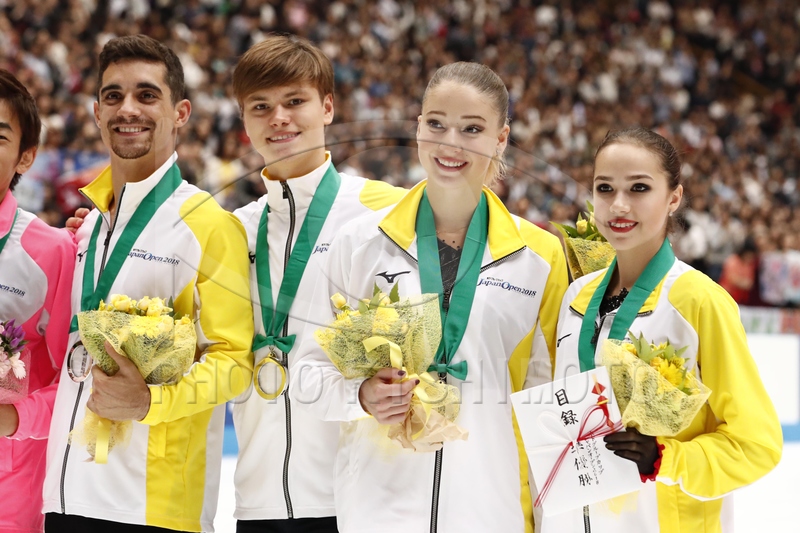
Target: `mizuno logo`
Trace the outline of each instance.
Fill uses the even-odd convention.
[[[86,251],[78,253],[77,252],[78,261],[81,262],[82,262],[83,256],[88,252]]]
[[[572,335],[571,333],[568,334],[562,337],[557,340],[557,347],[559,347],[562,340]]]
[[[253,252],[249,252],[249,257],[251,264],[254,264],[256,259],[256,254]]]
[[[386,271],[376,274],[376,278],[378,276],[382,277],[390,284],[394,283],[395,279],[401,275],[410,273],[410,271],[405,271],[399,272],[392,274],[390,274]]]

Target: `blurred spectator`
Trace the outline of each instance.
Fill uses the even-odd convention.
[[[0,0],[0,65],[14,72],[38,99],[46,131],[37,165],[21,184],[20,203],[58,224],[82,199],[74,190],[102,161],[106,154],[93,119],[98,50],[111,36],[144,32],[175,48],[184,66],[194,113],[180,140],[180,165],[185,177],[220,194],[220,202],[231,209],[261,194],[260,163],[251,153],[230,88],[230,72],[240,54],[271,30],[297,33],[319,44],[336,66],[335,122],[329,129],[333,157],[351,172],[409,187],[421,179],[413,136],[425,81],[439,65],[456,60],[482,61],[503,76],[511,94],[511,144],[507,153],[509,172],[501,193],[512,211],[546,228],[549,220],[572,221],[590,196],[593,151],[608,130],[639,123],[668,137],[683,152],[687,226],[672,238],[681,257],[717,278],[727,258],[749,235],[767,256],[766,287],[779,287],[798,246],[793,235],[800,235],[800,31],[800,6],[779,0],[674,0],[623,0],[619,2],[527,0],[380,0],[376,2],[345,0],[130,0]],[[782,243],[782,250],[768,251],[769,243]],[[388,121],[400,121],[407,126],[391,127]]]
[[[755,242],[750,239],[746,239],[737,252],[728,256],[723,266],[719,283],[731,296],[738,304],[743,305],[751,304],[751,296],[755,285],[757,268],[758,268]]]

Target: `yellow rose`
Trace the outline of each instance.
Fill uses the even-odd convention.
[[[331,297],[331,301],[332,301],[335,308],[340,310],[344,308],[347,304],[346,300],[340,293],[336,293]]]
[[[634,345],[630,343],[622,343],[622,348],[634,355],[638,357],[638,353]]]
[[[179,319],[177,323],[181,325],[188,325],[192,324],[192,321],[187,314]]]
[[[165,334],[169,332],[173,329],[174,323],[172,318],[167,315],[163,315],[161,319],[158,324],[158,329],[160,334]]]
[[[110,297],[110,304],[116,311],[125,312],[129,312],[132,305],[132,301],[129,296],[116,294]]]
[[[582,220],[578,220],[576,225],[578,233],[582,236],[586,233],[588,227],[588,223],[586,220],[580,219]]]
[[[136,317],[131,324],[130,329],[131,334],[142,337],[156,338],[159,334],[159,323],[149,319],[146,317]]]
[[[380,302],[379,305],[384,307],[389,306],[391,305],[391,301],[388,296],[383,296],[383,297]]]
[[[137,308],[141,311],[145,313],[146,313],[151,302],[151,299],[147,296],[143,296],[137,303]]]
[[[159,316],[164,313],[167,308],[163,303],[163,301],[159,298],[152,298],[149,303],[148,308],[146,312],[146,316],[153,317]]]

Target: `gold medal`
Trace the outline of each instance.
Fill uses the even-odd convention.
[[[270,353],[255,366],[254,373],[254,387],[259,396],[266,400],[273,400],[277,398],[285,392],[287,385],[287,374],[285,368],[278,359],[276,354],[270,347]]]

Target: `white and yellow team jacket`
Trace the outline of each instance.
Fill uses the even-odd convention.
[[[339,423],[320,420],[306,410],[295,408],[287,393],[274,400],[265,400],[255,392],[252,385],[234,403],[233,416],[239,449],[235,478],[236,496],[235,517],[242,520],[261,520],[334,516],[333,485],[333,468],[339,433]],[[254,262],[259,224],[265,206],[269,206],[268,241],[273,299],[277,298],[286,265],[318,185],[332,163],[328,153],[325,163],[307,175],[284,181],[270,180],[265,169],[262,173],[268,194],[233,213],[241,220],[247,233],[251,262],[250,282],[256,333],[264,334],[256,270]],[[297,340],[288,355],[287,380],[293,381],[297,350],[302,339],[312,336],[318,325],[308,322],[315,283],[322,275],[322,266],[334,236],[346,222],[358,216],[396,203],[407,191],[378,182],[340,173],[341,184],[336,198],[312,251],[287,320],[287,333],[297,335]],[[269,354],[266,346],[255,353],[256,364]]]
[[[696,371],[697,378],[712,390],[710,398],[688,428],[673,438],[657,438],[664,448],[656,483],[647,481],[639,492],[635,510],[614,514],[604,504],[590,505],[587,529],[582,510],[541,520],[541,533],[626,532],[712,533],[733,531],[731,492],[762,477],[778,463],[782,448],[782,433],[776,413],[760,379],[758,370],[750,353],[736,305],[726,291],[703,274],[677,259],[669,272],[643,305],[629,331],[656,344],[668,341],[676,347],[689,346],[683,356]],[[560,313],[555,379],[579,372],[578,343],[583,315],[606,269],[580,278],[571,285],[565,296]],[[608,337],[616,311],[607,314],[601,324],[598,346]]]
[[[461,388],[462,402],[457,424],[469,432],[468,440],[446,443],[437,466],[436,453],[414,453],[398,448],[387,451],[387,444],[375,440],[376,422],[363,411],[358,400],[358,390],[363,380],[346,380],[310,336],[304,341],[289,392],[296,402],[324,420],[343,421],[335,472],[335,497],[339,530],[344,533],[379,531],[383,533],[493,531],[516,533],[532,530],[532,506],[528,478],[528,464],[512,414],[509,393],[521,389],[526,380],[536,385],[550,380],[554,353],[557,310],[567,284],[566,263],[558,240],[552,235],[508,213],[499,199],[485,188],[489,209],[488,242],[466,332],[452,363],[469,362],[466,382],[448,376],[448,382]],[[320,277],[315,297],[318,322],[329,325],[334,317],[328,296],[339,291],[354,305],[360,298],[371,296],[374,283],[387,292],[397,281],[401,297],[421,294],[415,227],[416,215],[425,181],[410,191],[394,208],[361,218],[344,227],[331,248],[326,275]],[[436,466],[441,467],[438,483],[434,482]]]
[[[56,398],[47,453],[47,469],[44,492],[44,512],[79,515],[105,520],[188,531],[213,531],[213,518],[216,510],[224,424],[224,403],[242,392],[252,378],[252,312],[249,298],[248,265],[245,232],[236,218],[219,207],[209,195],[184,181],[157,211],[135,243],[110,291],[137,299],[143,296],[174,298],[175,314],[193,317],[198,335],[198,359],[177,385],[150,386],[151,407],[142,422],[133,422],[129,443],[110,450],[107,464],[93,463],[84,446],[69,443],[69,432],[83,420],[92,384],[91,376],[81,384],[73,383],[63,366]],[[72,311],[79,312],[86,248],[98,216],[104,219],[97,246],[95,273],[99,272],[138,205],[166,173],[177,158],[176,154],[145,181],[126,184],[120,196],[115,227],[109,228],[108,206],[113,197],[110,167],[82,191],[95,206],[77,233],[78,255],[72,293]],[[77,331],[70,335],[68,349],[80,339]],[[104,235],[111,238],[104,247]]]

